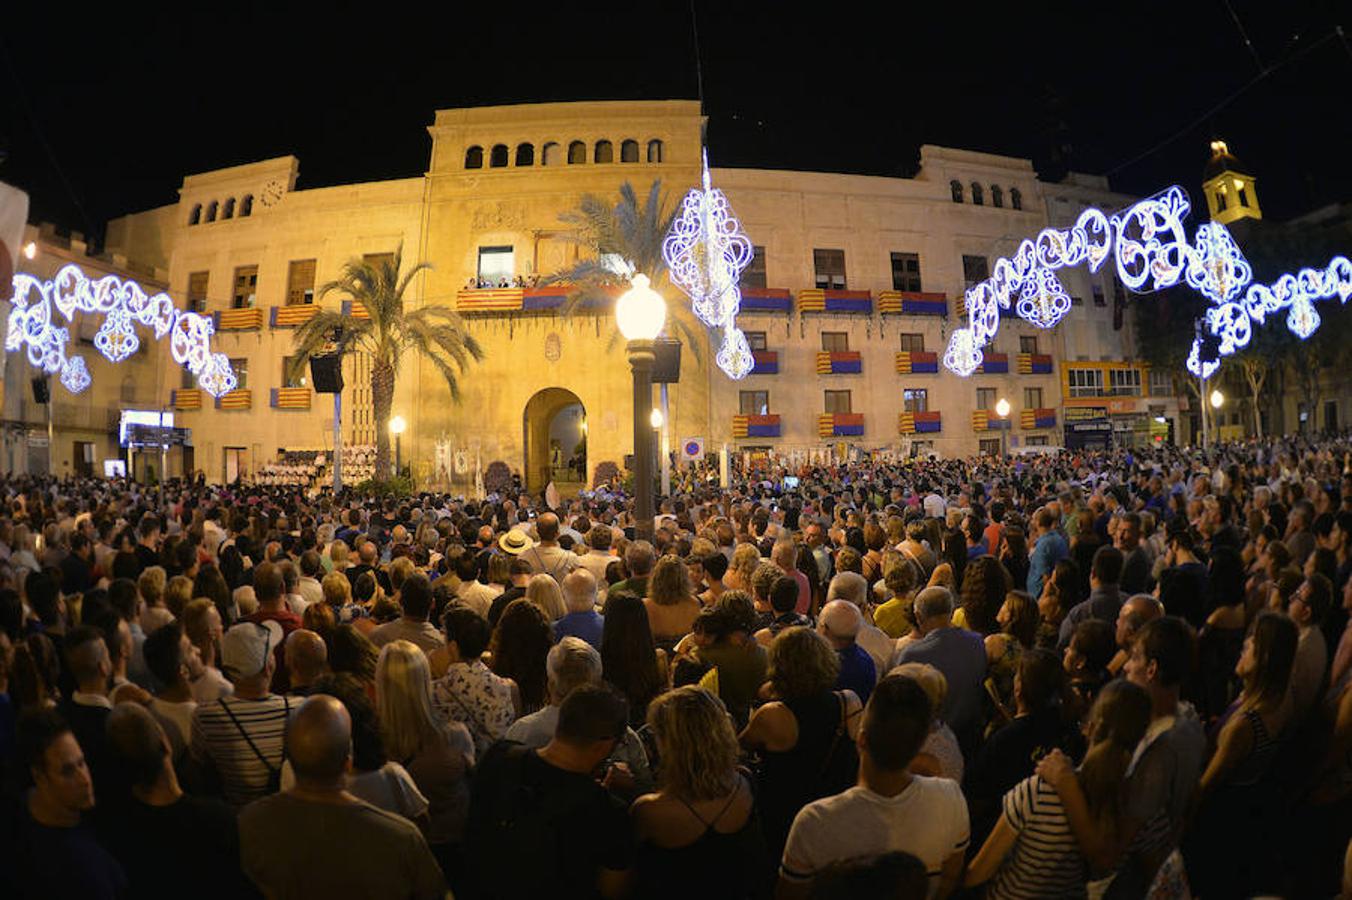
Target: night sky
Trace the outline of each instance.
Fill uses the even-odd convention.
[[[1179,182],[1196,196],[1211,137],[1221,137],[1256,176],[1264,213],[1279,220],[1352,194],[1352,4],[1301,0],[1173,0],[1167,3],[939,3],[890,5],[747,3],[696,2],[712,165],[913,175],[922,142],[1031,157],[1044,179],[1075,170],[1109,174],[1114,188],[1142,195]],[[169,15],[112,4],[90,5],[11,3],[0,38],[0,178],[30,191],[33,218],[98,236],[108,218],[174,201],[183,175],[294,152],[301,160],[301,188],[418,175],[425,171],[430,143],[426,130],[436,108],[561,100],[695,98],[698,94],[689,3],[658,3],[630,12],[624,5],[493,3],[408,6],[396,4],[180,4]]]

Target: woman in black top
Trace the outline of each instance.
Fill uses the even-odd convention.
[[[758,752],[763,764],[760,788],[762,821],[772,858],[779,858],[795,815],[808,802],[847,790],[855,781],[858,765],[855,743],[862,704],[852,690],[834,691],[840,663],[838,655],[816,631],[794,626],[778,634],[769,651],[769,688],[775,699],[757,709],[738,738],[745,749]]]
[[[725,707],[710,691],[687,685],[660,696],[649,708],[648,723],[658,745],[660,791],[640,797],[630,809],[638,843],[636,896],[648,898],[688,897],[692,878],[698,882],[701,896],[734,900],[767,895],[772,871],[757,816],[751,781],[737,766],[738,745]]]

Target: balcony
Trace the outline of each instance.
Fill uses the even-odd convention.
[[[862,374],[862,358],[859,351],[821,351],[816,354],[816,371],[818,375]]]
[[[985,351],[983,355],[983,361],[977,368],[977,373],[986,375],[997,374],[1009,374],[1009,361],[1008,354]]]
[[[311,409],[312,395],[311,389],[303,387],[270,388],[270,408],[281,410],[307,410]]]
[[[740,312],[744,314],[791,314],[793,310],[793,299],[789,290],[785,289],[755,288],[746,287],[741,290]]]
[[[252,409],[252,392],[249,388],[233,390],[216,399],[215,405],[218,410],[227,411],[246,411]]]
[[[197,388],[171,390],[169,404],[175,411],[184,411],[201,410],[203,391]]]
[[[269,313],[269,327],[274,329],[299,327],[309,321],[322,308],[314,303],[307,304],[296,304],[271,307]]]
[[[946,295],[941,292],[918,292],[882,291],[878,299],[878,311],[884,315],[919,315],[947,317],[948,309]]]
[[[750,374],[755,375],[775,375],[779,373],[779,356],[778,351],[766,350],[754,350],[752,353],[754,364]]]
[[[867,291],[854,291],[835,289],[823,289],[817,288],[800,291],[797,297],[800,313],[815,313],[861,315],[872,315],[873,303],[871,293]]]
[[[1050,354],[1019,353],[1017,357],[1017,370],[1020,375],[1052,374],[1053,370],[1053,358]]]
[[[823,413],[818,416],[818,436],[824,438],[839,437],[860,437],[864,435],[864,415],[860,413]]]
[[[898,433],[902,435],[930,433],[937,433],[941,431],[941,413],[937,411],[921,411],[917,412],[904,412],[899,415]]]
[[[939,368],[938,353],[929,351],[900,351],[896,353],[895,364],[897,374],[907,375],[912,374],[938,374]]]
[[[975,432],[1007,430],[1012,426],[1008,418],[1001,419],[994,409],[979,409],[972,412],[972,427]]]
[[[263,309],[258,307],[247,307],[235,309],[221,310],[215,314],[215,327],[218,332],[229,331],[261,330],[264,320]]]
[[[1056,410],[1051,408],[1027,408],[1020,411],[1021,427],[1025,430],[1051,429],[1056,427]]]
[[[781,429],[780,416],[776,414],[750,415],[741,414],[732,417],[732,434],[734,439],[761,438],[777,438],[781,436]]]

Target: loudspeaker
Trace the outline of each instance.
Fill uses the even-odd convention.
[[[651,379],[653,384],[670,383],[678,383],[680,376],[681,352],[682,345],[680,341],[668,339],[660,339],[654,342],[654,350],[655,358],[653,366]]]
[[[39,404],[47,404],[50,400],[50,387],[48,379],[44,377],[33,377],[31,384],[33,397],[35,402]]]
[[[312,383],[316,393],[341,393],[344,386],[341,364],[341,356],[337,354],[328,354],[309,358]]]

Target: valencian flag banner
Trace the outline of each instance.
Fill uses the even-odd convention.
[[[819,351],[816,358],[816,370],[818,375],[833,374],[860,374],[862,370],[862,361],[860,351],[837,351],[833,352]]]
[[[820,437],[831,437],[864,436],[864,416],[860,413],[828,413],[819,415],[818,432]]]
[[[732,422],[734,438],[760,438],[779,437],[781,432],[780,417],[777,413],[766,415],[734,415]]]
[[[914,412],[916,413],[904,412],[899,416],[899,434],[927,433],[938,433],[941,429],[941,414],[937,411]]]

